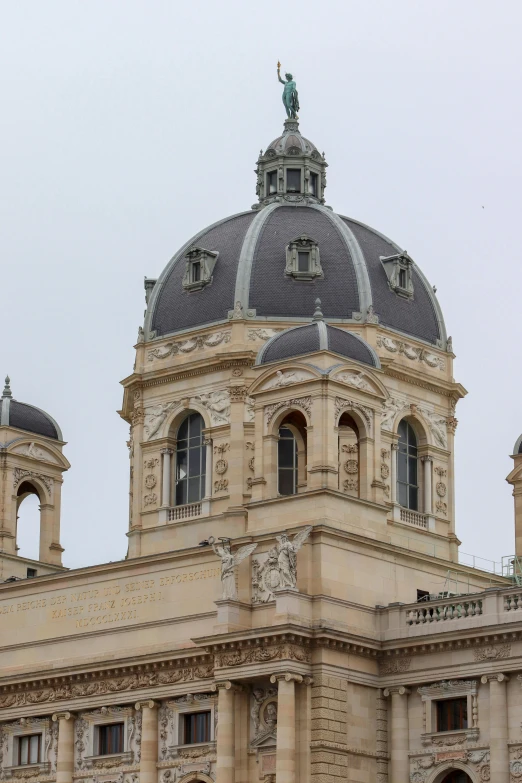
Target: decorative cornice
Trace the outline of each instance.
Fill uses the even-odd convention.
[[[0,709],[23,706],[36,705],[47,703],[108,694],[122,693],[180,683],[208,679],[213,677],[213,662],[208,656],[201,656],[198,662],[186,658],[173,661],[142,665],[119,670],[109,670],[93,673],[56,677],[38,681],[38,685],[33,681],[5,686],[0,690]]]

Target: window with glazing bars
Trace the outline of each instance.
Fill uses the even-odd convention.
[[[297,493],[298,467],[298,460],[297,443],[294,435],[290,429],[282,426],[279,430],[278,455],[278,491],[280,495],[290,495]]]
[[[419,495],[418,476],[418,459],[417,440],[414,430],[406,420],[402,420],[399,425],[398,430],[399,438],[398,447],[399,445],[397,470],[398,482],[398,497],[400,505],[407,509],[418,510]]]
[[[204,712],[190,713],[183,715],[183,727],[182,744],[191,744],[209,742],[211,737],[210,729],[211,729],[211,711],[202,711]]]
[[[18,738],[18,764],[19,766],[39,763],[40,761],[42,734],[34,734],[32,735],[26,735]]]
[[[176,505],[183,505],[196,502],[203,499],[205,492],[206,458],[206,448],[203,442],[203,433],[204,421],[200,414],[192,413],[180,425],[177,436],[176,457],[176,478],[175,501]]]

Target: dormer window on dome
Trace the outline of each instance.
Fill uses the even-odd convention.
[[[323,272],[320,261],[319,244],[307,235],[301,235],[288,244],[286,248],[286,263],[285,274],[297,280],[303,280],[308,281],[318,277],[323,277]]]
[[[412,275],[412,271],[413,261],[406,251],[386,257],[380,256],[380,260],[384,268],[387,275],[390,288],[401,296],[412,298],[414,293]]]
[[[192,291],[199,290],[212,282],[212,273],[219,254],[217,251],[211,251],[198,247],[194,246],[189,249],[186,258],[186,267],[182,282],[183,288],[188,291]]]

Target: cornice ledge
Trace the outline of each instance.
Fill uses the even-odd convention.
[[[342,743],[331,742],[324,740],[310,741],[310,746],[311,750],[330,750],[341,754],[362,756],[372,758],[386,759],[389,757],[378,752],[364,749]]]

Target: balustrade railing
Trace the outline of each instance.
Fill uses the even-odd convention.
[[[427,515],[422,513],[403,508],[400,508],[400,520],[401,522],[409,524],[426,529],[428,528],[428,524]]]
[[[412,609],[408,609],[406,613],[406,623],[409,625],[420,625],[460,619],[468,617],[475,617],[482,614],[483,600],[478,598],[464,597],[449,599],[439,602],[427,602]]]
[[[196,503],[179,506],[168,509],[168,521],[175,521],[194,517],[201,516],[202,512],[202,505],[201,501]]]

